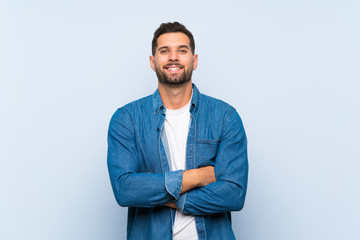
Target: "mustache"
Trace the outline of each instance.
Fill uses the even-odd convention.
[[[164,68],[172,66],[177,66],[183,68],[184,68],[184,66],[178,63],[168,63],[170,64],[166,64],[164,67]]]

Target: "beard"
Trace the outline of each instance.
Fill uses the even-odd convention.
[[[156,66],[156,74],[158,78],[158,81],[161,83],[172,86],[177,86],[181,85],[190,81],[192,76],[192,70],[186,70],[185,67],[179,64],[170,64],[172,65],[176,65],[181,66],[183,71],[182,72],[178,74],[178,73],[169,74],[165,73],[165,71]],[[192,69],[192,65],[191,68],[189,69]]]

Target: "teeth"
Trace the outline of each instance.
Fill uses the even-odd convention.
[[[174,70],[178,70],[180,68],[170,68],[168,69],[173,71]]]

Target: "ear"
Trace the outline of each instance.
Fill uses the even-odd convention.
[[[149,57],[150,63],[151,68],[155,71],[156,70],[154,60],[154,56],[151,56]]]
[[[196,54],[194,55],[193,66],[193,70],[197,70],[196,69],[198,65],[198,55]]]

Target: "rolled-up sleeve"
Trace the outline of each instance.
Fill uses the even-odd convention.
[[[183,170],[179,170],[177,171],[166,172],[165,175],[165,184],[167,192],[170,194],[176,199],[179,197],[182,185],[182,180]]]

